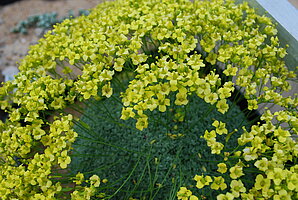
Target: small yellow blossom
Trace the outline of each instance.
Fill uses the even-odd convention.
[[[233,194],[232,194],[228,192],[229,193],[224,194],[220,194],[217,196],[217,200],[233,200],[234,198]]]
[[[188,200],[191,195],[192,197],[192,192],[185,187],[180,187],[179,192],[178,190],[177,195],[178,199],[184,200]]]
[[[220,176],[218,177],[212,177],[214,178],[212,183],[210,187],[212,187],[210,188],[216,190],[220,189],[223,190],[227,188],[227,186],[224,182],[224,178]]]
[[[265,191],[269,190],[271,181],[270,179],[264,177],[263,175],[259,174],[258,174],[255,180],[255,186],[254,186],[257,190],[261,190]]]
[[[232,65],[230,64],[228,64],[227,67],[223,72],[226,76],[236,76],[236,75],[238,68],[236,67],[232,67]]]
[[[231,187],[231,191],[234,197],[239,197],[240,195],[240,193],[242,193],[246,192],[246,189],[243,184],[241,180],[232,180],[230,186]]]
[[[273,171],[269,171],[267,175],[268,179],[272,179],[273,181],[276,185],[280,185],[280,184],[282,181],[283,180],[287,177],[287,171],[280,168],[274,168]]]
[[[221,173],[222,173],[222,174],[227,172],[227,167],[225,163],[220,163],[217,165],[218,167],[217,171]]]
[[[217,134],[221,135],[223,134],[227,134],[228,132],[229,131],[225,128],[226,124],[220,121],[220,122],[216,120],[212,123],[212,127],[213,126],[217,129],[215,130]]]
[[[95,187],[99,187],[100,183],[100,179],[97,175],[93,175],[88,179],[90,179],[91,185],[93,185]]]
[[[248,100],[248,108],[249,110],[253,110],[258,109],[258,102],[254,99],[252,100]]]
[[[268,159],[266,158],[262,158],[261,160],[257,160],[254,165],[260,170],[262,171],[266,171],[268,168]]]
[[[132,108],[128,107],[128,108],[123,107],[122,110],[122,114],[120,118],[124,120],[126,120],[130,118],[133,118],[135,115],[135,113],[134,113]]]
[[[207,185],[209,185],[210,182],[212,182],[212,178],[209,176],[201,176],[195,175],[194,180],[197,181],[196,186],[196,187],[200,189]]]
[[[111,96],[113,92],[113,90],[110,85],[110,82],[109,82],[103,86],[102,89],[102,95],[108,98],[111,97]]]
[[[143,116],[142,116],[137,119],[136,128],[140,130],[144,130],[142,129],[147,128],[148,124],[148,119],[145,115]]]
[[[84,175],[82,173],[78,172],[76,175],[76,176],[73,182],[74,182],[78,185],[82,184],[82,183],[84,179]]]
[[[228,106],[226,99],[222,99],[218,101],[216,105],[217,110],[221,113],[223,114],[227,112],[229,108],[229,104]]]
[[[273,196],[273,200],[291,200],[293,199],[293,195],[290,193],[289,193],[284,189],[280,190],[279,189],[278,193]]]
[[[188,103],[187,96],[187,91],[185,90],[181,90],[176,94],[176,98],[175,103],[177,105],[186,105]]]
[[[237,165],[234,166],[229,169],[230,173],[230,177],[233,179],[236,179],[244,175],[243,170],[243,168],[241,166]]]

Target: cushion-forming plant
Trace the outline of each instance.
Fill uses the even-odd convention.
[[[73,129],[73,116],[65,113],[64,109],[78,101],[83,101],[93,98],[113,98],[112,80],[119,73],[132,72],[135,76],[121,96],[123,106],[121,116],[124,121],[133,117],[137,129],[142,130],[148,127],[148,119],[153,111],[165,112],[171,104],[183,107],[188,104],[190,95],[196,95],[224,115],[229,109],[227,100],[236,87],[243,92],[249,110],[256,110],[262,102],[279,105],[282,109],[273,113],[267,108],[261,116],[262,123],[254,124],[237,139],[239,147],[236,151],[222,152],[224,145],[215,139],[223,134],[228,138],[233,133],[228,133],[223,122],[214,121],[214,130],[206,130],[204,137],[213,154],[225,154],[225,162],[218,164],[218,172],[228,175],[232,180],[228,184],[222,176],[214,177],[198,174],[188,178],[196,180],[196,188],[181,187],[177,194],[178,199],[199,199],[193,192],[209,185],[214,191],[219,189],[227,191],[217,196],[217,199],[253,199],[260,198],[289,199],[297,197],[297,144],[290,136],[297,133],[298,127],[297,97],[283,97],[282,92],[291,90],[288,80],[295,78],[296,74],[286,68],[283,59],[286,55],[286,49],[280,46],[275,26],[268,17],[258,15],[246,3],[236,4],[231,0],[198,1],[178,0],[119,0],[102,3],[92,10],[89,15],[65,20],[46,33],[37,45],[31,46],[29,53],[19,64],[20,72],[13,81],[6,82],[0,89],[1,108],[9,113],[9,117],[4,123],[0,122],[0,195],[2,199],[62,199],[69,194],[72,199],[89,199],[97,193],[96,188],[100,186],[100,179],[96,174],[84,181],[84,175],[79,173],[74,178],[55,176],[55,173],[66,170],[71,161],[70,153],[72,145],[78,135]],[[246,162],[251,162],[259,172],[252,187],[247,189],[242,178]],[[229,159],[236,156],[240,160],[236,165],[229,166]],[[174,101],[170,101],[169,96],[174,95]],[[72,188],[69,193],[65,188]]]

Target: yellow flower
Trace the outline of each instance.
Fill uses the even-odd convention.
[[[108,81],[112,80],[112,78],[115,72],[113,71],[108,70],[104,69],[104,71],[103,69],[98,78],[98,79],[100,82],[104,81]]]
[[[184,200],[188,200],[189,198],[192,194],[192,192],[185,187],[180,187],[179,192],[178,190],[177,195],[178,199]]]
[[[213,130],[209,132],[208,130],[205,130],[204,138],[208,141],[209,140],[211,140],[215,138],[216,136],[216,132]]]
[[[284,189],[281,190],[279,190],[277,195],[276,193],[273,197],[273,200],[292,200],[294,197],[294,193],[293,195]]]
[[[187,64],[191,66],[193,68],[191,69],[198,70],[200,69],[200,67],[204,67],[206,65],[202,62],[204,61],[200,59],[201,57],[201,55],[199,54],[193,54],[195,55],[191,55],[188,60]]]
[[[229,169],[230,173],[230,177],[233,179],[236,179],[244,175],[243,170],[243,168],[241,166],[237,165],[234,166]]]
[[[268,159],[266,158],[262,158],[261,160],[257,160],[254,165],[260,170],[262,171],[266,171],[268,168]]]
[[[215,86],[220,80],[219,76],[217,73],[216,75],[214,71],[211,71],[205,78],[205,80],[209,82],[211,84],[209,85]]]
[[[209,92],[211,93],[205,94],[205,95],[204,99],[206,103],[210,103],[212,106],[215,102],[216,104],[217,98],[218,100],[218,95],[215,93]],[[225,102],[221,101],[221,104],[219,104],[220,107],[222,107],[222,105],[220,105]],[[222,109],[221,111],[223,111]]]
[[[168,95],[170,91],[170,88],[168,82],[167,83],[161,84],[159,90],[158,90],[160,94],[164,95]]]
[[[227,188],[227,186],[224,182],[224,178],[220,176],[218,177],[213,177],[214,179],[210,187],[211,187],[211,189],[219,190],[217,189],[221,188],[219,189],[223,190]]]
[[[100,179],[97,175],[93,175],[89,178],[91,182],[91,186],[92,185],[95,187],[99,187],[100,183]]]
[[[180,89],[178,93],[176,95],[176,99],[174,103],[177,105],[186,105],[188,103],[187,96],[187,90],[185,88],[181,88],[183,89]]]
[[[209,185],[210,182],[212,182],[212,178],[209,176],[201,176],[195,175],[194,180],[197,181],[196,186],[196,187],[200,189],[207,185]]]
[[[225,194],[221,194],[217,196],[217,200],[233,200],[234,198],[233,194],[232,194],[228,192]]]
[[[242,155],[247,162],[256,159],[263,153],[274,152],[267,157],[253,163],[263,173],[257,175],[255,185],[246,195],[241,181],[231,180],[232,193],[218,195],[217,199],[231,199],[239,197],[246,199],[289,199],[297,193],[297,167],[289,165],[289,160],[294,162],[298,153],[295,142],[289,137],[298,130],[298,117],[296,111],[298,104],[298,97],[283,97],[282,93],[292,88],[286,80],[295,78],[295,73],[288,71],[282,59],[286,54],[286,48],[280,48],[276,27],[267,16],[259,16],[246,4],[234,4],[233,0],[197,1],[152,1],[148,0],[128,1],[122,0],[99,5],[90,15],[73,19],[68,19],[57,25],[42,38],[37,45],[32,46],[29,52],[19,66],[20,72],[14,81],[6,82],[0,89],[0,107],[10,113],[9,119],[4,123],[0,122],[1,142],[0,151],[5,162],[1,164],[0,172],[0,195],[2,199],[24,197],[31,199],[53,199],[52,197],[61,195],[60,179],[55,186],[49,178],[56,167],[66,168],[71,160],[68,153],[78,134],[73,131],[71,120],[66,117],[51,123],[39,115],[50,109],[62,109],[77,99],[82,100],[93,97],[98,100],[98,89],[101,89],[102,95],[109,98],[113,93],[111,82],[115,72],[122,72],[126,68],[136,74],[125,92],[121,94],[123,105],[121,119],[136,118],[136,128],[142,130],[148,126],[148,116],[143,114],[158,108],[160,112],[164,112],[170,104],[170,92],[176,93],[175,105],[185,105],[189,103],[187,96],[193,93],[216,107],[220,113],[225,114],[229,108],[227,101],[234,89],[234,83],[244,88],[249,110],[258,109],[258,103],[263,101],[280,105],[283,110],[272,115],[268,109],[260,119],[267,121],[263,124],[252,126],[250,132],[246,131],[238,138],[239,145],[252,144],[244,147]],[[90,178],[91,187],[80,186],[71,194],[71,198],[77,200],[88,200],[95,194],[95,186],[99,186],[99,177],[95,175]],[[220,153],[224,145],[216,141],[216,134],[226,134],[227,130],[218,123],[215,131],[205,132],[204,136],[213,153]],[[242,165],[230,168],[230,178],[235,179],[243,175]],[[221,61],[223,72],[229,81],[221,85],[224,80],[213,70],[216,63]],[[182,186],[180,199],[195,200],[199,199]],[[197,187],[203,187],[212,181],[211,177],[197,176]],[[222,178],[216,177],[211,187],[217,189],[221,186],[225,187]],[[26,164],[18,166],[12,158],[15,154],[22,158],[26,158]],[[177,122],[183,122],[186,114],[178,111],[175,116]],[[201,67],[210,62],[211,73],[205,75]],[[218,166],[218,172],[225,173],[228,168],[221,162]],[[84,178],[81,173],[74,181],[80,185]],[[151,57],[151,50],[160,54],[156,57]],[[36,148],[40,143],[45,146],[36,152]],[[17,109],[12,108],[13,103],[21,107]],[[274,124],[285,124],[286,129]],[[205,62],[200,55],[196,49],[204,55]],[[68,61],[72,66],[64,66]],[[225,160],[230,152],[225,152]],[[271,121],[275,116],[278,122]]]
[[[127,107],[128,108],[123,107],[122,109],[122,113],[120,119],[126,120],[130,118],[133,118],[135,115],[134,111],[133,113],[133,108]]]
[[[136,124],[136,128],[142,131],[143,129],[148,127],[148,117],[144,115],[142,116],[140,116],[137,120]]]
[[[298,174],[296,173],[288,173],[288,176],[286,180],[287,180],[287,185],[289,190],[293,190],[298,191]]]
[[[71,200],[87,200],[83,197],[85,196],[81,193],[83,192],[80,192],[76,190],[77,191],[72,192],[71,195]]]
[[[226,124],[222,122],[220,122],[216,120],[212,123],[212,127],[213,126],[217,129],[215,130],[217,134],[221,135],[223,134],[227,134],[228,132],[229,131],[225,128]]]
[[[108,181],[108,179],[104,179],[103,178],[102,183],[107,183]]]
[[[212,64],[213,66],[216,62],[217,54],[216,54],[212,52],[210,52],[206,58],[206,61]]]
[[[42,194],[35,194],[34,197],[34,199],[39,200],[46,200],[46,197]]]
[[[272,179],[276,185],[280,185],[280,184],[282,181],[283,180],[287,177],[287,171],[280,168],[274,168],[273,171],[269,171],[267,175],[268,179]]]
[[[117,58],[114,64],[114,69],[119,72],[121,72],[123,68],[123,66],[125,62],[125,60],[124,59],[120,57],[121,58]]]
[[[228,106],[226,99],[222,99],[218,101],[216,105],[217,110],[221,113],[223,114],[227,112],[229,108],[229,104]]]
[[[211,147],[211,153],[214,154],[220,154],[221,150],[225,147],[224,146],[222,143],[218,142],[212,142],[209,144],[207,145]]]
[[[258,109],[258,102],[254,99],[252,100],[248,100],[248,109],[250,110],[254,110]]]
[[[229,82],[226,82],[224,86],[224,87],[219,88],[217,91],[218,95],[220,99],[225,99],[231,96],[231,92],[233,87],[231,88],[232,87],[228,85],[230,84],[226,84]]]
[[[223,174],[224,173],[226,173],[227,169],[227,167],[225,163],[220,163],[217,165],[218,167],[217,171]]]
[[[260,190],[267,191],[269,190],[271,184],[269,183],[271,183],[270,179],[264,178],[264,176],[260,174],[258,174],[255,180],[255,184],[254,186],[256,190]]]
[[[164,98],[166,97],[160,94],[157,94],[158,99],[158,103],[159,111],[161,112],[165,112],[166,110],[166,106],[170,106],[170,99]]]
[[[246,189],[243,184],[241,180],[232,180],[230,184],[231,190],[232,193],[234,197],[238,197],[240,196],[240,192],[242,193],[246,192]]]
[[[9,120],[13,122],[16,121],[20,120],[21,114],[19,110],[20,109],[17,109],[13,111],[9,116]],[[0,124],[2,122],[1,120]]]
[[[211,93],[211,87],[209,83],[204,79],[199,79],[196,81],[197,87],[198,85],[196,92],[196,93],[199,97],[204,98],[205,94],[207,94]]]
[[[76,175],[75,179],[72,181],[74,182],[78,185],[82,184],[82,183],[84,179],[84,175],[82,173],[78,172]]]
[[[198,197],[197,197],[193,195],[191,195],[189,199],[190,200],[198,200]]]
[[[258,149],[253,147],[247,147],[243,149],[243,155],[245,160],[247,161],[254,160],[258,158],[258,154],[257,153]]]
[[[66,150],[62,151],[60,158],[59,156],[58,158],[58,163],[59,163],[61,168],[64,169],[66,168],[69,163],[70,165],[71,160],[70,156],[67,155],[67,150]]]
[[[62,109],[64,107],[65,103],[65,100],[64,102],[63,97],[58,97],[60,98],[55,98],[54,101],[53,100],[51,104],[50,104],[52,108],[57,109],[55,110]]]
[[[288,137],[292,135],[288,132],[290,131],[284,130],[280,127],[277,128],[279,129],[275,129],[274,132],[274,136],[278,137],[278,140],[283,143],[284,142],[285,142]]]
[[[254,199],[254,195],[249,193],[248,194],[246,193],[241,193],[241,199],[244,200],[249,200]]]
[[[234,67],[230,64],[228,64],[227,67],[223,72],[226,76],[236,76],[236,75],[238,68],[236,67]]]
[[[253,140],[254,136],[252,133],[253,132],[249,132],[245,130],[247,129],[243,128],[244,132],[237,140],[238,140],[238,144],[240,145],[244,145],[249,142]]]
[[[111,97],[111,96],[113,92],[113,90],[110,86],[110,82],[109,82],[103,86],[102,89],[102,96],[104,96],[108,98]]]
[[[269,35],[276,35],[277,34],[277,30],[273,27],[275,26],[266,26],[264,30],[265,33]]]

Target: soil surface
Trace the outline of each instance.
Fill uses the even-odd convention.
[[[37,43],[38,39],[42,37],[40,28],[34,28],[28,29],[28,34],[25,35],[20,33],[12,33],[11,30],[21,21],[26,20],[29,16],[42,14],[54,12],[58,13],[58,19],[68,15],[68,12],[72,10],[76,15],[80,9],[89,9],[94,7],[100,3],[104,0],[21,0],[4,6],[0,6],[0,83],[4,80],[1,72],[5,69],[12,66],[17,67],[17,62],[19,62],[27,53],[29,46]]]

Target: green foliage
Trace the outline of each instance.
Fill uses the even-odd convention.
[[[241,129],[242,126],[249,128],[249,123],[244,115],[237,105],[232,106],[232,102],[228,102],[231,107],[229,112],[224,115],[217,111],[210,112],[210,107],[207,103],[193,95],[189,100],[189,104],[183,107],[171,106],[165,113],[155,112],[151,114],[148,128],[141,131],[134,127],[135,121],[131,119],[126,121],[120,119],[122,104],[119,103],[119,91],[115,91],[113,98],[98,100],[89,100],[85,112],[80,121],[75,127],[76,132],[81,133],[73,146],[72,161],[70,168],[73,173],[82,172],[85,174],[97,174],[108,179],[110,184],[104,185],[102,191],[108,194],[112,194],[115,189],[120,187],[123,181],[116,181],[119,179],[126,179],[135,165],[137,166],[130,178],[114,198],[119,199],[129,199],[129,197],[134,197],[140,199],[170,199],[168,191],[173,190],[174,183],[189,186],[193,184],[193,180],[188,178],[196,174],[220,175],[217,171],[217,164],[223,159],[221,156],[212,154],[210,148],[206,145],[206,141],[202,138],[205,130],[211,130],[214,118],[227,123],[227,129],[231,132],[235,129]],[[237,139],[241,133],[240,131],[232,135],[229,142],[226,146],[227,149],[235,149],[237,146]],[[207,189],[203,193],[210,198],[217,194]],[[177,114],[184,115],[183,120],[179,122],[179,118]],[[225,136],[217,140],[225,144]],[[249,180],[254,181],[254,175],[251,174]],[[116,86],[112,88],[121,88]],[[170,99],[174,100],[174,96]]]

